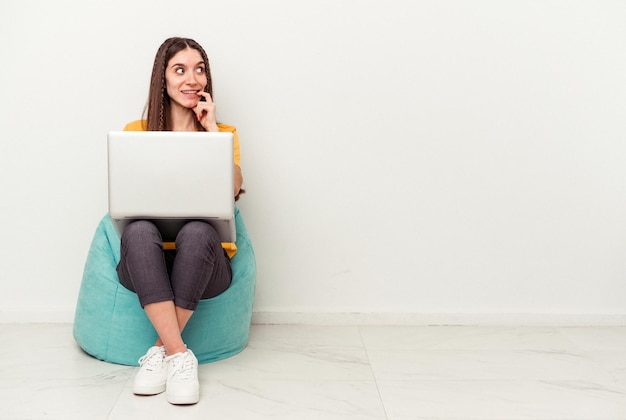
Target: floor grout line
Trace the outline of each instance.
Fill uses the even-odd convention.
[[[371,362],[369,355],[368,349],[362,334],[361,326],[358,326],[357,329],[367,360],[368,365],[372,374],[381,405],[385,416],[385,420],[389,420],[389,418],[383,397],[373,368]]]

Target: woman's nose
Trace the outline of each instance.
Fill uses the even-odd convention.
[[[188,75],[186,82],[189,84],[196,84],[197,80],[196,76],[193,72],[189,72]]]

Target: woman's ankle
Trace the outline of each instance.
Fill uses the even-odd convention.
[[[179,353],[183,353],[187,351],[187,349],[186,345],[182,344],[174,344],[169,346],[165,344],[166,355],[169,356]]]

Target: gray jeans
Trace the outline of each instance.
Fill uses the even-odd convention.
[[[176,306],[190,310],[195,310],[200,300],[217,296],[229,287],[232,279],[232,271],[230,261],[214,228],[202,221],[193,221],[185,224],[176,237],[176,250],[164,251],[161,235],[153,223],[146,220],[139,220],[128,225],[124,230],[121,240],[121,258],[117,268],[118,276],[122,285],[137,294],[142,307],[151,303],[173,300]]]

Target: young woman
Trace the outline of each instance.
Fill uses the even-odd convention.
[[[166,391],[168,401],[173,404],[193,404],[199,401],[198,362],[191,349],[187,348],[182,339],[181,333],[201,299],[211,298],[225,291],[230,286],[232,275],[230,260],[237,250],[234,244],[221,243],[216,232],[208,223],[197,221],[186,223],[177,236],[174,249],[165,249],[159,232],[151,221],[141,220],[126,226],[121,239],[121,258],[117,270],[122,285],[137,293],[140,303],[158,334],[158,340],[139,361],[140,367],[134,382],[134,393],[140,395],[153,395]],[[148,101],[144,114],[145,118],[128,124],[124,130],[173,131],[225,131],[234,133],[234,200],[240,195],[242,182],[238,136],[234,127],[217,123],[209,63],[205,50],[195,40],[184,38],[169,38],[159,48],[154,61]]]

